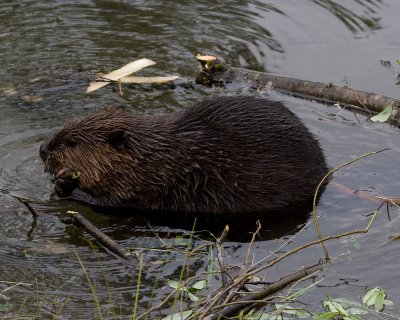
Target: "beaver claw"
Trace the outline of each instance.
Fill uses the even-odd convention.
[[[73,171],[72,169],[68,168],[62,168],[55,176],[55,189],[57,193],[60,197],[64,197],[69,196],[74,189],[78,187],[80,172]]]

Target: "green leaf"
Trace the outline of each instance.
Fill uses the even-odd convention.
[[[7,312],[11,311],[12,307],[12,304],[8,303],[4,303],[6,304],[0,304],[0,312]]]
[[[360,242],[356,241],[353,243],[353,247],[357,250],[360,250],[361,249],[361,245]]]
[[[393,109],[393,102],[392,102],[387,106],[378,114],[370,118],[371,121],[376,122],[383,122],[387,121],[390,117],[392,113]]]
[[[201,280],[197,282],[190,287],[193,288],[197,290],[200,290],[204,288],[206,284],[206,280]]]
[[[361,303],[358,302],[350,299],[348,298],[342,298],[338,297],[340,298],[336,298],[333,300],[339,303],[343,305],[342,306],[346,307],[346,309],[350,306],[362,306]]]
[[[391,306],[393,305],[393,302],[389,300],[384,300],[384,305]]]
[[[77,171],[77,172],[72,173],[71,178],[73,179],[77,179],[81,176],[81,172]]]
[[[175,245],[180,246],[178,245],[183,245],[185,244],[184,239],[182,235],[177,235],[175,238]]]
[[[277,318],[277,316],[275,312],[262,313],[258,312],[256,313],[250,313],[244,316],[243,319],[246,320],[276,320]]]
[[[208,248],[208,259],[207,266],[206,270],[207,274],[206,280],[207,278],[207,283],[211,283],[212,277],[214,270],[214,259],[213,248],[211,244]]]
[[[317,314],[319,315],[314,315],[313,318],[315,320],[331,320],[336,318],[338,314],[335,312],[324,312],[326,313]]]
[[[176,289],[179,287],[180,287],[179,284],[179,282],[174,280],[168,280],[168,284],[171,288]]]
[[[251,317],[254,313],[256,310],[257,309],[252,309],[245,315],[244,319],[248,319],[248,317]]]
[[[324,302],[323,300],[323,305],[328,311],[335,312],[340,315],[345,316],[349,316],[349,314],[345,309],[340,303],[333,300],[325,300]]]
[[[310,291],[316,287],[323,279],[321,279],[311,284],[306,287],[301,289],[298,291],[293,293],[285,298],[286,301],[292,300],[296,300],[302,295],[309,292]]]
[[[368,311],[367,310],[355,307],[353,307],[348,309],[347,309],[350,314],[355,315],[362,315],[367,314],[370,312]]]
[[[382,291],[381,291],[377,293],[374,306],[375,310],[379,312],[383,310],[384,305],[384,301],[385,293]]]
[[[362,299],[363,304],[367,306],[371,306],[374,305],[375,310],[379,312],[382,311],[385,305],[393,305],[393,302],[389,300],[385,300],[386,295],[385,291],[377,287],[368,290]]]
[[[163,318],[162,320],[184,320],[188,318],[193,312],[193,310],[187,310],[189,311],[179,312],[178,312],[172,315],[169,315]]]
[[[400,66],[400,58],[396,59],[397,64],[399,64]]]
[[[292,307],[287,306],[283,308],[282,308],[279,310],[280,312],[295,316],[297,318],[308,318],[310,317],[310,313],[305,310],[296,308],[292,308]]]
[[[252,275],[254,276],[251,276],[251,281],[254,282],[261,282],[262,280],[262,278],[256,275]]]
[[[364,305],[371,306],[375,304],[376,296],[377,298],[378,293],[382,291],[384,294],[384,298],[386,295],[380,288],[376,287],[376,288],[369,289],[365,294],[362,299],[362,302]]]
[[[195,302],[199,300],[198,297],[197,298],[194,294],[189,291],[187,291],[188,297],[191,301]]]

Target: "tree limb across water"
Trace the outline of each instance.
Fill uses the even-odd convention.
[[[390,119],[395,121],[398,125],[400,122],[400,100],[372,93],[356,90],[348,86],[336,86],[330,83],[325,83],[309,81],[294,78],[279,76],[273,74],[232,67],[224,67],[214,68],[214,65],[221,66],[221,64],[213,60],[213,64],[210,68],[211,63],[206,63],[202,62],[203,71],[197,76],[196,81],[203,84],[211,85],[213,84],[218,85],[235,82],[241,82],[251,86],[258,90],[273,89],[282,93],[303,98],[309,98],[323,102],[344,104],[359,109],[369,113],[377,113],[382,112],[385,107],[392,106]]]

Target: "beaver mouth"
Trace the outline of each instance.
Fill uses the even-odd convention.
[[[79,179],[79,178],[81,174],[79,171],[76,171],[70,168],[62,168],[54,175],[55,179],[70,179],[74,180]]]
[[[73,190],[79,186],[79,182],[80,172],[74,170],[69,168],[62,168],[54,175],[55,185],[55,189],[58,195],[62,197],[69,196],[72,192]]]
[[[47,172],[51,174],[55,177],[57,173],[61,171],[63,168],[63,166],[57,161],[53,161],[50,159],[46,159],[48,160],[44,162],[45,168],[44,167],[44,172]]]

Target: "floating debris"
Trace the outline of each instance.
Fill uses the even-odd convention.
[[[154,61],[144,58],[129,63],[122,67],[107,74],[101,76],[98,81],[91,82],[89,86],[86,91],[86,93],[90,93],[107,85],[114,82],[123,83],[161,83],[176,80],[179,76],[155,77],[128,77],[129,75],[142,69],[149,66],[157,64]]]

